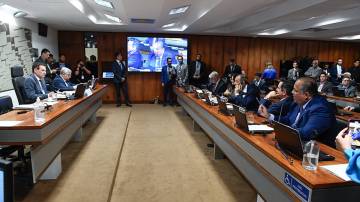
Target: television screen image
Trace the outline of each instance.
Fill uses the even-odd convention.
[[[167,58],[172,58],[172,63],[175,67],[178,62],[176,57],[182,55],[184,63],[187,63],[188,49],[188,39],[184,38],[168,38],[146,37],[128,37],[127,52],[128,50],[128,71],[133,72],[161,72],[162,67],[166,65]]]

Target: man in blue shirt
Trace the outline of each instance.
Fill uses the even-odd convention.
[[[294,105],[290,110],[286,116],[277,117],[269,113],[265,107],[259,107],[259,114],[271,120],[278,120],[286,125],[290,126],[298,131],[303,141],[307,141],[315,139],[326,144],[330,146],[335,147],[335,139],[336,135],[334,128],[336,125],[336,118],[334,113],[326,99],[318,94],[316,81],[314,79],[307,77],[302,77],[295,82],[293,90],[293,96],[294,102],[298,105]]]
[[[273,67],[271,62],[267,62],[266,65],[265,69],[264,70],[262,76],[262,80],[263,78],[266,82],[267,86],[268,86],[272,85],[274,80],[275,80],[277,76],[277,72],[275,68]]]

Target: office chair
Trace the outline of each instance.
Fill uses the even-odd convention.
[[[18,100],[19,104],[24,104],[31,103],[25,99],[25,91],[24,87],[25,79],[23,69],[23,67],[19,66],[13,66],[15,67],[11,67],[11,74],[13,86]]]

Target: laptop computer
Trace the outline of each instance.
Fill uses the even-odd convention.
[[[302,159],[303,157],[303,143],[299,134],[298,131],[292,128],[291,127],[276,121],[273,121],[275,133],[275,137],[280,148],[285,151],[285,152],[298,159]],[[332,156],[323,152],[320,149],[319,156],[319,161],[326,161],[333,160],[336,159]]]
[[[331,107],[334,111],[335,114],[337,115],[344,116],[348,115],[352,115],[352,113],[348,111],[340,109],[337,107],[336,103],[332,102],[329,102],[329,103]]]
[[[236,124],[238,128],[245,130],[246,132],[253,133],[260,133],[264,134],[273,132],[274,130],[274,129],[264,124],[248,124],[247,118],[246,116],[245,109],[241,108],[239,108],[239,110],[234,111]]]
[[[81,83],[79,84],[78,84],[74,94],[69,97],[68,99],[72,100],[75,99],[82,98],[84,95],[84,93],[86,89],[86,84]]]
[[[344,89],[340,89],[336,86],[334,86],[332,87],[333,95],[336,96],[341,97],[345,97],[345,90]]]

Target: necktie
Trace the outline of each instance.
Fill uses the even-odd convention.
[[[45,94],[45,92],[42,86],[42,84],[41,80],[38,80],[41,92],[44,94]]]
[[[296,118],[294,122],[291,126],[291,127],[296,128],[299,120],[302,115],[304,110],[303,107],[300,107],[299,111]]]

